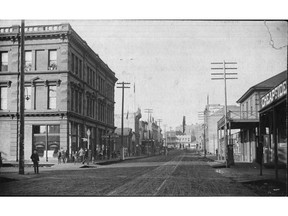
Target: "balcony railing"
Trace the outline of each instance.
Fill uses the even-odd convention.
[[[249,111],[233,111],[229,110],[227,113],[227,119],[236,120],[255,120],[259,119],[259,115],[258,112],[254,111],[253,112]],[[225,120],[224,115],[223,116],[218,122],[218,127],[222,125],[224,125]]]
[[[228,111],[227,116],[227,118],[236,119],[258,119],[259,117],[258,112],[254,111],[250,112],[252,111]]]

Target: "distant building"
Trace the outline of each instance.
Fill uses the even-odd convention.
[[[166,133],[166,137],[167,141],[166,139],[167,147],[170,148],[179,148],[179,143],[178,145],[176,133],[175,131],[167,131]]]
[[[140,143],[141,145],[140,138],[140,130],[139,132],[140,124],[140,120],[142,116],[140,108],[139,110],[138,108],[137,112],[132,113],[126,112],[128,113],[124,113],[124,117],[123,120],[124,128],[130,128],[132,132],[132,141],[131,146],[128,150],[128,155],[136,155],[138,150],[139,152],[140,150]],[[115,125],[118,129],[120,128],[121,130],[122,119],[122,115],[120,114],[115,114]]]
[[[68,151],[69,155],[81,148],[89,148],[94,158],[103,150],[108,148],[103,139],[103,135],[114,132],[114,87],[117,80],[114,73],[89,46],[73,29],[69,24],[25,26],[25,141],[25,160],[30,160],[30,156],[33,149],[37,149],[41,160],[49,161],[57,159],[57,152],[61,149]],[[20,26],[14,26],[0,28],[0,103],[0,149],[4,160],[18,161],[19,149],[19,94],[20,50]],[[90,130],[90,147],[84,138],[88,138],[87,131]]]
[[[223,105],[217,104],[207,104],[204,111],[204,121],[202,138],[203,142],[202,145],[206,144],[205,145],[206,152],[212,154],[216,154],[217,144],[217,124],[218,120],[222,117],[224,112],[223,109]],[[204,150],[204,146],[202,146],[202,150]]]
[[[192,146],[191,135],[176,135],[177,141],[177,147],[178,145],[180,149],[183,149],[192,148]]]
[[[133,137],[133,133],[131,128],[123,128],[123,140],[124,156],[131,156],[133,151],[133,145],[132,141]],[[122,133],[121,128],[117,128],[115,131],[115,133],[117,136],[117,138],[115,140],[115,152],[118,152],[118,156],[121,151],[122,144],[121,143],[121,137]]]

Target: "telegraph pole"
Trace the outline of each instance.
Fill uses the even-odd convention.
[[[206,143],[205,130],[205,126],[206,128],[205,123],[205,111],[203,112],[198,112],[198,119],[201,121],[203,121],[202,128],[203,126],[203,143],[201,142],[203,144],[204,158],[206,157]]]
[[[228,143],[227,134],[227,93],[226,80],[229,79],[239,79],[236,77],[227,77],[227,75],[237,75],[237,73],[227,73],[226,70],[231,70],[238,69],[235,67],[226,67],[226,65],[234,65],[238,63],[234,62],[228,62],[222,61],[224,62],[213,62],[210,64],[215,65],[221,66],[223,67],[210,68],[213,70],[223,70],[223,72],[211,73],[211,75],[215,75],[217,76],[210,79],[215,80],[224,80],[224,89],[225,101],[224,120],[224,147],[225,151],[224,158],[226,161],[226,167],[228,167],[233,164],[234,164],[233,151],[233,144]],[[227,154],[227,158],[226,156]]]
[[[157,122],[159,122],[159,127],[160,129],[160,125],[162,121],[162,119],[157,119]]]
[[[124,89],[126,88],[130,88],[129,86],[125,86],[125,85],[129,85],[131,83],[120,82],[122,83],[116,83],[120,86],[117,86],[117,88],[121,88],[122,90],[122,109],[121,126],[121,160],[122,160],[126,159],[124,157],[124,138],[123,134],[124,124]]]
[[[19,153],[19,174],[24,174],[24,129],[25,125],[24,116],[25,96],[24,89],[24,81],[25,83],[24,76],[24,70],[25,58],[24,54],[25,50],[24,51],[25,41],[25,25],[24,20],[21,20],[21,61],[20,80],[20,131],[19,148],[20,146]]]
[[[165,156],[167,156],[168,150],[167,137],[167,133],[166,129],[167,125],[165,123],[164,126],[164,135],[165,145],[165,149],[164,150]]]
[[[151,117],[152,112],[153,114],[153,109],[151,109],[147,108],[149,109],[144,109],[144,112],[148,114],[148,118],[147,122],[149,122],[149,113],[150,115],[150,119]]]

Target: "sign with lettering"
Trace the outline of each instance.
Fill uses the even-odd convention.
[[[281,98],[285,95],[287,94],[287,84],[286,80],[274,88],[264,96],[261,99],[261,109],[267,106],[275,101],[276,101]]]

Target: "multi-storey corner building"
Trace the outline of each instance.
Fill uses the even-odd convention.
[[[69,24],[25,26],[25,148],[25,160],[29,160],[33,148],[37,149],[42,160],[50,160],[57,157],[57,153],[60,149],[67,150],[69,154],[82,148],[89,148],[92,152],[92,156],[96,157],[98,151],[105,147],[101,136],[115,130],[114,123],[114,87],[117,80],[114,73],[73,29]],[[0,117],[0,149],[5,160],[18,160],[19,142],[19,85],[20,63],[20,25],[10,27],[0,28],[0,92],[1,96]],[[85,139],[90,129],[90,147]]]

